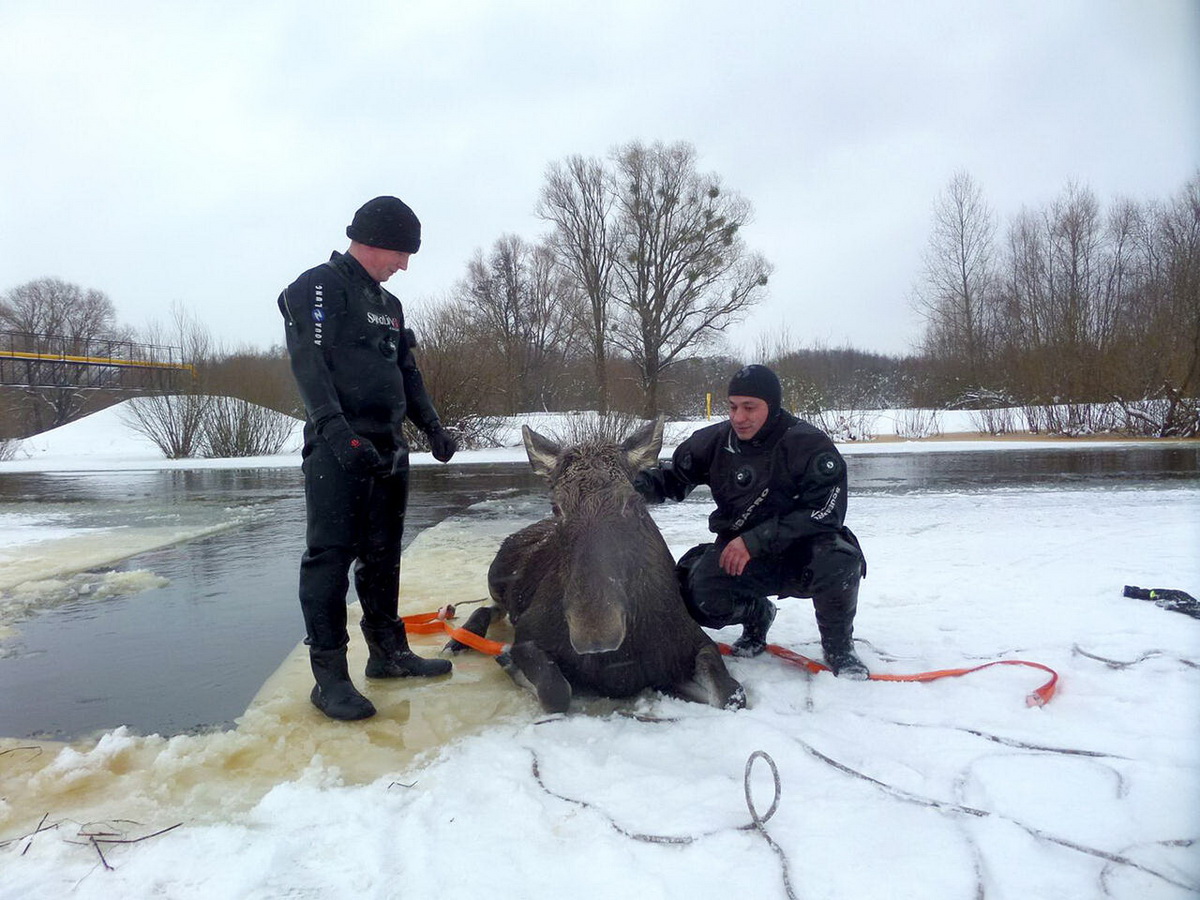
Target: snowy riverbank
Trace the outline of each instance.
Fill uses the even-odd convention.
[[[283,453],[271,457],[167,460],[149,439],[130,428],[124,402],[57,429],[17,442],[11,460],[0,461],[0,473],[154,469],[181,470],[187,469],[287,467],[299,465],[303,423],[297,420]],[[919,439],[904,439],[901,435],[910,416],[902,410],[881,410],[870,414],[870,431],[874,440],[839,443],[842,453],[948,452],[957,450],[1016,449],[1035,447],[1080,448],[1145,443],[1137,440],[1120,440],[1106,437],[1062,439],[1015,434],[998,437],[981,436],[970,411],[936,411],[936,436]],[[510,418],[499,432],[500,447],[460,452],[453,462],[460,464],[525,461],[520,429],[524,423],[553,436],[570,433],[572,419],[592,414],[536,413]],[[696,419],[667,422],[664,453],[668,453],[691,432],[713,420]],[[412,465],[437,465],[429,453],[414,453]]]
[[[429,685],[366,685],[382,713],[365,724],[329,723],[306,704],[302,658],[293,654],[233,731],[165,738],[119,730],[75,746],[0,739],[0,899],[35,898],[517,897],[782,898],[787,877],[797,898],[1185,898],[1200,890],[1200,622],[1121,595],[1122,585],[1200,588],[1200,485],[1190,480],[1148,488],[1091,490],[1069,487],[879,494],[852,498],[850,521],[870,554],[857,628],[862,656],[877,673],[908,673],[1001,659],[1038,661],[1060,673],[1059,692],[1045,707],[1026,707],[1025,696],[1046,678],[1041,671],[1010,665],[927,684],[837,681],[825,673],[811,675],[771,658],[730,661],[750,698],[750,708],[733,714],[652,695],[624,705],[594,703],[569,716],[547,719],[485,659],[460,660],[453,678]],[[501,537],[452,518],[422,534],[406,554],[404,593],[408,609],[475,596],[490,551]],[[0,466],[0,472],[103,470],[164,464],[94,416],[42,441],[43,450]],[[764,826],[777,851],[753,828],[743,793],[743,772],[756,750],[769,754],[781,777],[778,810]],[[705,538],[707,505],[695,502],[655,508],[656,518],[675,554]],[[771,638],[810,656],[818,653],[810,603],[787,600]],[[774,793],[767,763],[759,760],[750,773],[754,803],[765,814]],[[943,442],[846,445],[846,453],[933,449]],[[507,448],[462,460],[523,459],[520,450]],[[296,465],[295,455],[235,465]]]

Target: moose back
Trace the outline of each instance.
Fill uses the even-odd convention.
[[[498,659],[516,682],[534,691],[546,711],[566,711],[574,691],[623,698],[650,688],[730,710],[746,706],[744,689],[728,672],[716,645],[690,617],[683,602],[668,547],[632,483],[635,473],[656,463],[662,445],[663,422],[660,417],[619,443],[595,438],[566,448],[524,426],[524,443],[533,470],[549,480],[553,515],[512,535],[503,542],[489,570],[488,583],[494,606],[476,611],[464,627],[482,636],[495,618],[508,614],[515,632],[511,650]]]

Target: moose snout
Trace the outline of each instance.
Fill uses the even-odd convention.
[[[594,608],[568,611],[566,616],[570,641],[575,652],[581,654],[597,653],[616,650],[623,643],[625,636],[625,624],[623,612],[617,607]]]

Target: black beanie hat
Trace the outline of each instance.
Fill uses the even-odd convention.
[[[771,414],[778,412],[782,401],[782,391],[779,379],[771,369],[762,365],[748,365],[738,370],[729,383],[728,396],[740,396],[755,397],[766,401]]]
[[[421,225],[415,213],[403,202],[397,198],[389,196],[381,196],[367,202],[355,214],[352,222],[346,229],[347,236],[352,240],[365,245],[399,252],[416,253],[420,245]]]

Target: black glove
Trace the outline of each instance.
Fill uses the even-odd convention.
[[[648,503],[656,504],[664,502],[665,496],[661,486],[649,469],[637,473],[632,482],[634,488],[643,498]]]
[[[458,449],[457,441],[450,433],[439,425],[434,428],[428,435],[432,454],[439,462],[448,462]]]
[[[351,429],[344,417],[338,416],[323,425],[320,431],[322,437],[330,447],[342,468],[349,473],[358,475],[377,474],[384,474],[390,469],[390,465],[381,455],[370,440],[362,437]]]

